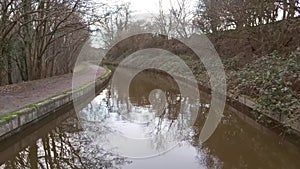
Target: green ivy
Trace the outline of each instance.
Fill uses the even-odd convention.
[[[299,114],[294,113],[298,110],[300,110],[300,99],[299,94],[292,90],[289,83],[285,80],[287,76],[291,76],[299,79],[300,73],[299,59],[300,57],[300,49],[299,49],[288,56],[282,56],[275,52],[260,58],[248,64],[243,68],[233,73],[235,77],[237,77],[235,86],[233,90],[235,95],[239,95],[244,94],[256,98],[257,105],[256,110],[260,112],[271,113],[275,114],[280,121],[287,122],[287,126],[292,121],[289,119],[299,119]]]

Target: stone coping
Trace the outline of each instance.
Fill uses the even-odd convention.
[[[45,117],[53,112],[59,108],[73,101],[73,99],[79,99],[87,95],[91,92],[95,92],[95,88],[101,88],[109,82],[111,75],[111,70],[105,67],[106,73],[95,80],[73,90],[66,91],[62,92],[62,94],[48,98],[20,109],[19,111],[11,112],[0,118],[0,140],[2,140],[21,130],[25,126],[29,124],[37,121]]]

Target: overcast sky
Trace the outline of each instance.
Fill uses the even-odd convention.
[[[132,9],[134,12],[141,13],[158,13],[159,1],[157,0],[125,0],[123,1],[130,2],[131,4]]]
[[[94,0],[96,1],[100,1],[102,2],[114,4],[124,2],[129,2],[131,5],[131,9],[135,14],[146,13],[158,13],[159,9],[159,0]],[[162,0],[164,9],[168,9],[170,6],[170,2],[174,3],[178,0]],[[192,2],[193,5],[191,6],[195,5],[197,0],[189,0],[188,3]]]

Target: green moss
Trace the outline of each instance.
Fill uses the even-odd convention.
[[[8,121],[13,118],[21,115],[24,114],[24,111],[20,110],[20,111],[11,112],[7,114],[0,117],[0,120],[7,121]],[[27,108],[29,108],[28,106]]]
[[[28,106],[29,109],[33,109],[37,110],[38,109],[38,105],[37,104],[39,104],[39,103],[35,104],[32,104]]]
[[[24,112],[16,111],[18,112],[14,112],[11,114],[16,115],[22,115],[23,113]]]
[[[0,119],[4,121],[8,121],[13,118],[19,115],[16,114],[16,112],[12,112],[14,113],[10,113],[5,115],[0,118]]]
[[[112,71],[106,66],[104,67],[106,71],[106,73],[99,78],[102,79],[103,79],[110,75]]]
[[[24,114],[24,110],[27,109],[33,110],[31,109],[37,110],[38,106],[37,107],[38,102],[37,104],[32,104],[28,106],[22,110],[17,111],[8,113],[9,114],[4,115],[0,117],[0,120],[7,121],[8,121],[13,118],[17,116],[19,116],[23,114]]]
[[[5,121],[8,121],[12,118],[9,116],[5,116],[1,119]]]

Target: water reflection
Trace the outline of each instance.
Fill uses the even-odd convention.
[[[165,168],[179,169],[186,168],[190,169],[215,168],[286,168],[297,169],[300,165],[300,148],[287,142],[259,126],[255,126],[243,120],[228,108],[225,112],[221,122],[213,136],[203,144],[199,144],[199,135],[209,109],[209,97],[203,96],[201,101],[183,97],[179,92],[178,87],[172,79],[166,75],[156,74],[144,72],[133,79],[127,95],[123,93],[115,86],[110,86],[106,89],[80,112],[79,119],[74,113],[58,125],[49,121],[50,130],[46,125],[37,130],[41,133],[47,133],[35,140],[26,142],[29,146],[14,155],[10,156],[8,160],[1,153],[0,160],[5,159],[0,168],[109,168],[142,169]],[[125,158],[129,157],[153,157],[144,159]],[[13,148],[7,146],[5,151]],[[18,144],[24,146],[24,141]],[[61,121],[57,118],[52,121]]]
[[[101,119],[103,126],[109,127],[110,132],[114,137],[105,136],[106,141],[114,145],[114,148],[126,147],[131,155],[145,155],[135,149],[152,154],[169,151],[163,155],[143,160],[133,160],[133,164],[125,165],[125,168],[187,168],[191,169],[195,168],[298,168],[300,164],[299,160],[300,154],[299,148],[291,144],[286,142],[281,138],[266,130],[259,126],[254,126],[242,120],[235,114],[229,110],[226,111],[222,120],[215,133],[208,141],[203,144],[199,144],[199,135],[205,121],[209,108],[209,97],[202,96],[201,101],[182,97],[176,84],[173,79],[165,75],[161,75],[154,73],[144,72],[134,78],[131,83],[129,90],[129,96],[119,91],[115,86],[111,86],[101,95],[92,102],[90,106],[95,108],[93,110],[85,112],[85,119]],[[148,138],[151,140],[150,144],[139,144],[134,142],[133,146],[127,142],[116,136],[123,136],[133,138]],[[162,95],[166,97],[158,97],[161,104],[154,104],[151,100],[151,92],[158,90],[155,94]],[[174,159],[181,159],[181,161],[174,161]],[[104,111],[107,116],[102,116]],[[168,151],[170,147],[175,149]],[[194,110],[199,110],[195,114]],[[194,117],[195,121],[191,120]]]
[[[94,140],[109,150],[114,149],[116,153],[127,157],[136,158],[142,158],[156,156],[171,150],[184,140],[192,133],[192,125],[195,113],[203,116],[204,112],[195,112],[202,106],[198,100],[192,100],[189,98],[184,98],[180,93],[179,88],[173,78],[164,74],[159,74],[146,71],[139,74],[133,79],[129,88],[129,93],[124,93],[116,86],[112,86],[95,99],[91,103],[87,108],[82,110],[80,115],[83,126],[86,126],[91,135]],[[96,131],[91,131],[90,128],[105,128],[108,132],[99,136]],[[149,81],[149,79],[156,79],[156,81]],[[93,127],[91,121],[95,122]]]
[[[94,144],[88,136],[82,129],[78,121],[76,115],[70,117],[59,126],[54,129],[48,133],[46,137],[41,138],[34,142],[29,146],[20,152],[14,157],[4,163],[0,168],[11,168],[16,169],[25,168],[29,168],[33,169],[38,168],[120,168],[116,166],[119,166],[129,162],[124,158],[115,155],[102,149],[98,145]]]

